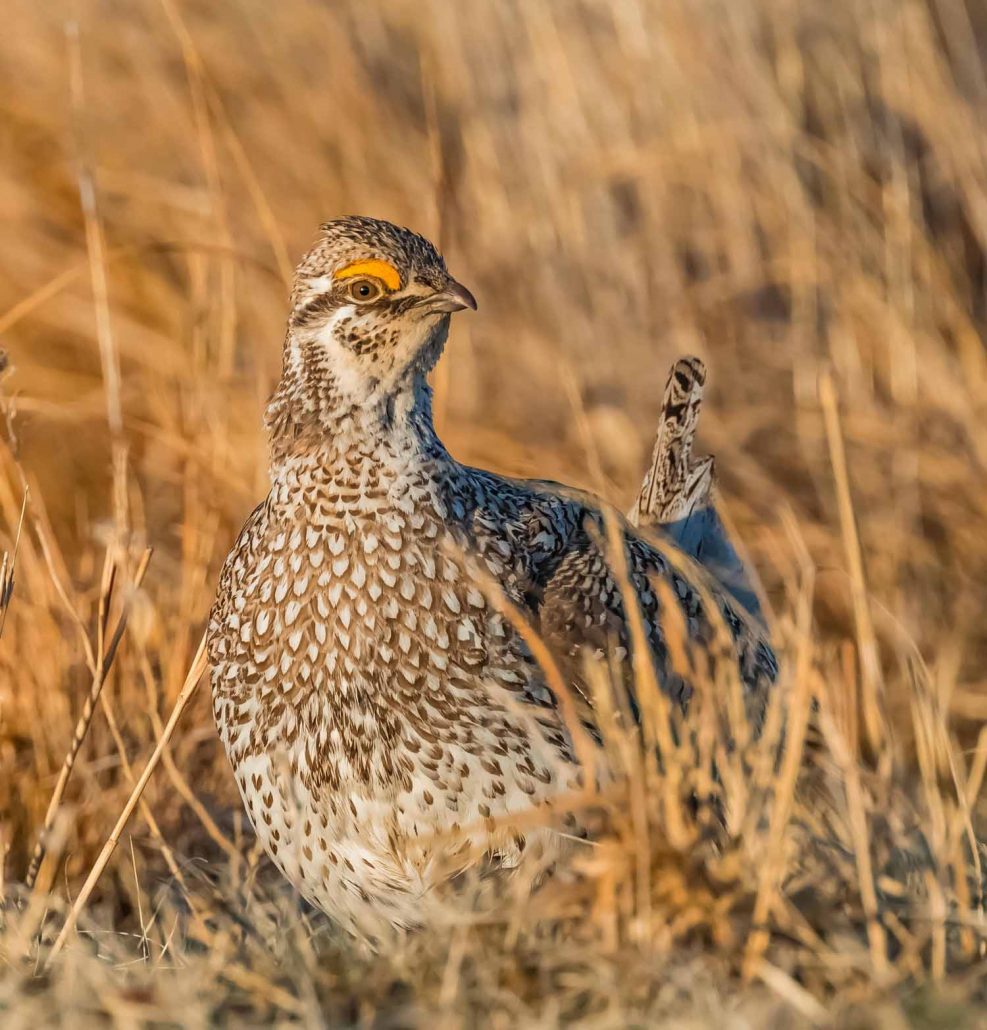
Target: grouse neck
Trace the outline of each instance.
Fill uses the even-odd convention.
[[[359,401],[343,390],[330,374],[323,377],[315,390],[286,370],[267,409],[266,420],[271,446],[271,479],[276,484],[295,479],[300,470],[321,469],[330,480],[343,475],[349,480],[359,469],[377,469],[379,473],[395,472],[451,460],[433,428],[432,393],[423,371],[413,369],[387,393],[370,391]]]

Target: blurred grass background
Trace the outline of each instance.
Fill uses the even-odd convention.
[[[716,456],[723,501],[783,623],[789,615],[800,554],[788,526],[793,520],[816,566],[817,654],[853,664],[854,608],[817,383],[826,368],[836,381],[873,621],[890,667],[915,645],[959,743],[969,745],[987,714],[987,355],[987,65],[987,8],[965,0],[848,0],[811,6],[791,0],[557,0],[340,2],[5,0],[0,48],[0,342],[12,363],[3,383],[16,440],[0,454],[0,545],[12,552],[26,478],[32,492],[0,654],[0,848],[8,881],[21,878],[89,681],[80,627],[92,629],[107,545],[129,569],[145,543],[156,550],[107,690],[120,738],[97,716],[70,790],[74,814],[61,875],[71,896],[127,792],[118,744],[138,767],[191,659],[223,556],[267,481],[261,410],[279,372],[289,272],[323,219],[359,212],[404,223],[439,242],[452,271],[478,295],[479,314],[458,319],[436,385],[439,426],[456,457],[506,472],[577,481],[626,506],[641,480],[668,364],[681,353],[698,353],[711,368],[699,445]],[[176,767],[226,833],[247,833],[202,692],[174,750]],[[212,847],[172,776],[147,794],[170,843],[187,856]],[[908,752],[908,697],[891,689],[889,715]],[[111,922],[123,903],[108,890],[98,909]]]

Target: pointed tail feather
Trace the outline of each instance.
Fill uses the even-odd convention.
[[[659,530],[681,550],[703,566],[750,614],[763,621],[761,608],[750,571],[740,558],[716,510],[713,498],[714,459],[710,457],[693,460],[692,451],[706,380],[706,367],[700,359],[692,356],[678,359],[671,368],[666,385],[651,465],[645,477],[637,500],[628,516],[632,524]]]

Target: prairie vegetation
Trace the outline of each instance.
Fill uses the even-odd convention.
[[[0,455],[0,899],[0,1011],[6,1024],[414,1023],[752,1025],[983,1025],[983,782],[987,751],[987,141],[987,13],[964,0],[878,0],[807,5],[788,0],[600,0],[380,3],[5,0],[0,48],[0,344],[6,351]],[[502,919],[415,935],[374,955],[345,940],[298,902],[254,845],[201,688],[64,950],[47,966],[50,946],[160,733],[198,644],[222,558],[267,481],[260,413],[278,374],[290,270],[322,219],[361,212],[408,224],[441,243],[452,272],[478,295],[479,314],[458,320],[435,383],[439,426],[456,456],[509,473],[570,480],[626,508],[644,470],[667,366],[680,353],[698,353],[711,369],[699,446],[716,455],[722,507],[762,580],[784,669],[764,738],[745,741],[728,676],[703,683],[679,746],[659,771],[648,742],[612,727],[607,743],[624,774],[615,790],[588,803],[601,827],[565,879],[505,899]],[[31,856],[80,715],[102,668],[108,669],[33,891],[25,889]],[[715,792],[724,820],[707,823],[687,800],[697,784]]]

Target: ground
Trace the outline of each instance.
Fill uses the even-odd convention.
[[[844,0],[812,7],[785,0],[578,0],[513,3],[237,3],[7,0],[0,50],[5,85],[0,105],[0,346],[7,351],[0,472],[0,548],[13,572],[0,638],[0,1008],[7,1024],[260,1022],[557,1024],[983,1026],[978,848],[985,826],[987,595],[987,153],[982,145],[987,17],[961,0]],[[479,313],[458,320],[435,382],[439,426],[456,456],[503,472],[572,481],[626,507],[643,474],[666,370],[677,355],[697,352],[710,368],[699,448],[716,455],[722,508],[761,577],[782,662],[775,722],[762,740],[732,748],[729,679],[713,679],[689,717],[697,731],[658,772],[648,741],[617,733],[607,741],[626,773],[610,795],[584,800],[600,828],[569,877],[505,900],[503,920],[416,935],[373,954],[341,936],[292,897],[255,848],[201,690],[62,953],[45,969],[51,943],[151,750],[192,660],[225,551],[266,485],[261,410],[278,374],[291,267],[326,218],[361,212],[408,224],[439,242],[452,272],[478,296]],[[34,895],[24,888],[30,857],[97,666],[124,611],[127,622],[67,788]],[[687,796],[716,760],[724,823],[697,820]],[[139,589],[132,589],[146,547],[154,548]]]

